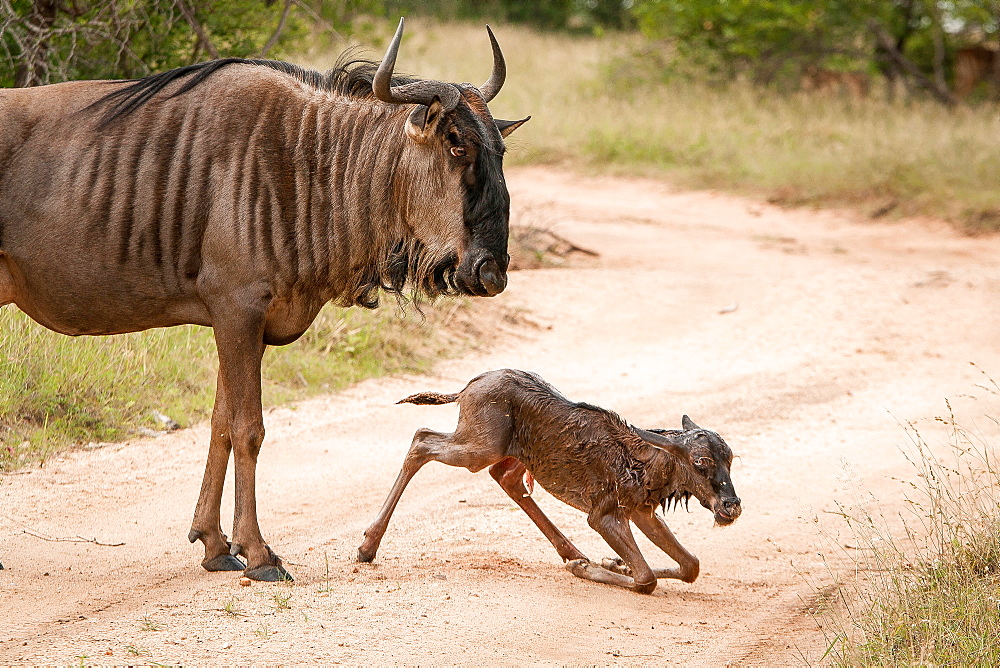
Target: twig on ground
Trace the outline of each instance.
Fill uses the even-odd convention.
[[[568,247],[567,253],[572,252],[578,252],[595,257],[599,257],[599,253],[590,249],[584,248],[577,245],[566,238],[550,230],[546,230],[547,233],[557,241],[561,242],[567,245]]]
[[[125,542],[111,543],[99,542],[96,538],[85,538],[79,535],[72,537],[55,537],[47,536],[31,529],[23,529],[22,532],[27,535],[38,538],[47,542],[62,542],[91,543],[99,546],[114,547],[124,546]]]

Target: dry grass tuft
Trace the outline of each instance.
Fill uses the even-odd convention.
[[[824,624],[830,643],[829,653],[843,666],[924,665],[1000,665],[1000,529],[1000,471],[991,446],[978,431],[969,431],[956,423],[949,406],[949,415],[939,419],[947,428],[951,439],[944,456],[937,455],[913,425],[906,426],[911,442],[908,457],[917,475],[916,482],[906,484],[905,496],[911,512],[890,521],[876,511],[864,510],[844,513],[864,557],[857,558],[859,578],[852,595],[843,599],[843,613]],[[991,379],[989,389],[1000,395],[1000,388]]]

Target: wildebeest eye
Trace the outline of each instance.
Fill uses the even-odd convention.
[[[464,147],[455,146],[450,149],[450,153],[455,157],[462,157],[466,155],[466,151]]]
[[[695,467],[699,469],[709,469],[713,463],[711,458],[702,456],[695,459],[694,462]]]

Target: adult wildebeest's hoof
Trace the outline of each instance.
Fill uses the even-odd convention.
[[[243,571],[247,566],[238,558],[228,554],[224,554],[202,562],[203,569],[211,572],[222,571]]]
[[[264,582],[272,582],[295,581],[292,576],[282,565],[266,565],[258,567],[246,569],[244,575],[252,580]]]

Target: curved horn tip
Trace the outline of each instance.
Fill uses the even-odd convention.
[[[486,27],[491,44],[491,47],[494,52],[500,52],[500,58],[502,58],[502,52],[499,45],[494,33],[489,25],[487,23]]]
[[[398,25],[393,37],[390,42],[386,55],[388,56],[389,52],[398,49],[398,45],[401,39],[402,34],[404,30],[405,17],[401,17]]]
[[[398,25],[392,40],[390,44],[394,45],[398,48],[402,35],[404,31],[405,17],[401,17]]]
[[[493,70],[488,80],[480,87],[480,91],[483,95],[485,101],[489,102],[495,97],[502,87],[506,77],[506,66],[502,51],[491,28],[487,25],[488,36],[489,36],[494,59]]]
[[[388,102],[394,102],[391,90],[391,80],[400,43],[404,28],[405,17],[401,17],[399,24],[373,79],[372,88],[377,99]]]
[[[400,44],[402,35],[404,31],[405,17],[401,17],[397,28],[387,50],[384,60],[389,58],[390,52],[392,55],[392,59],[394,62],[396,53]]]

